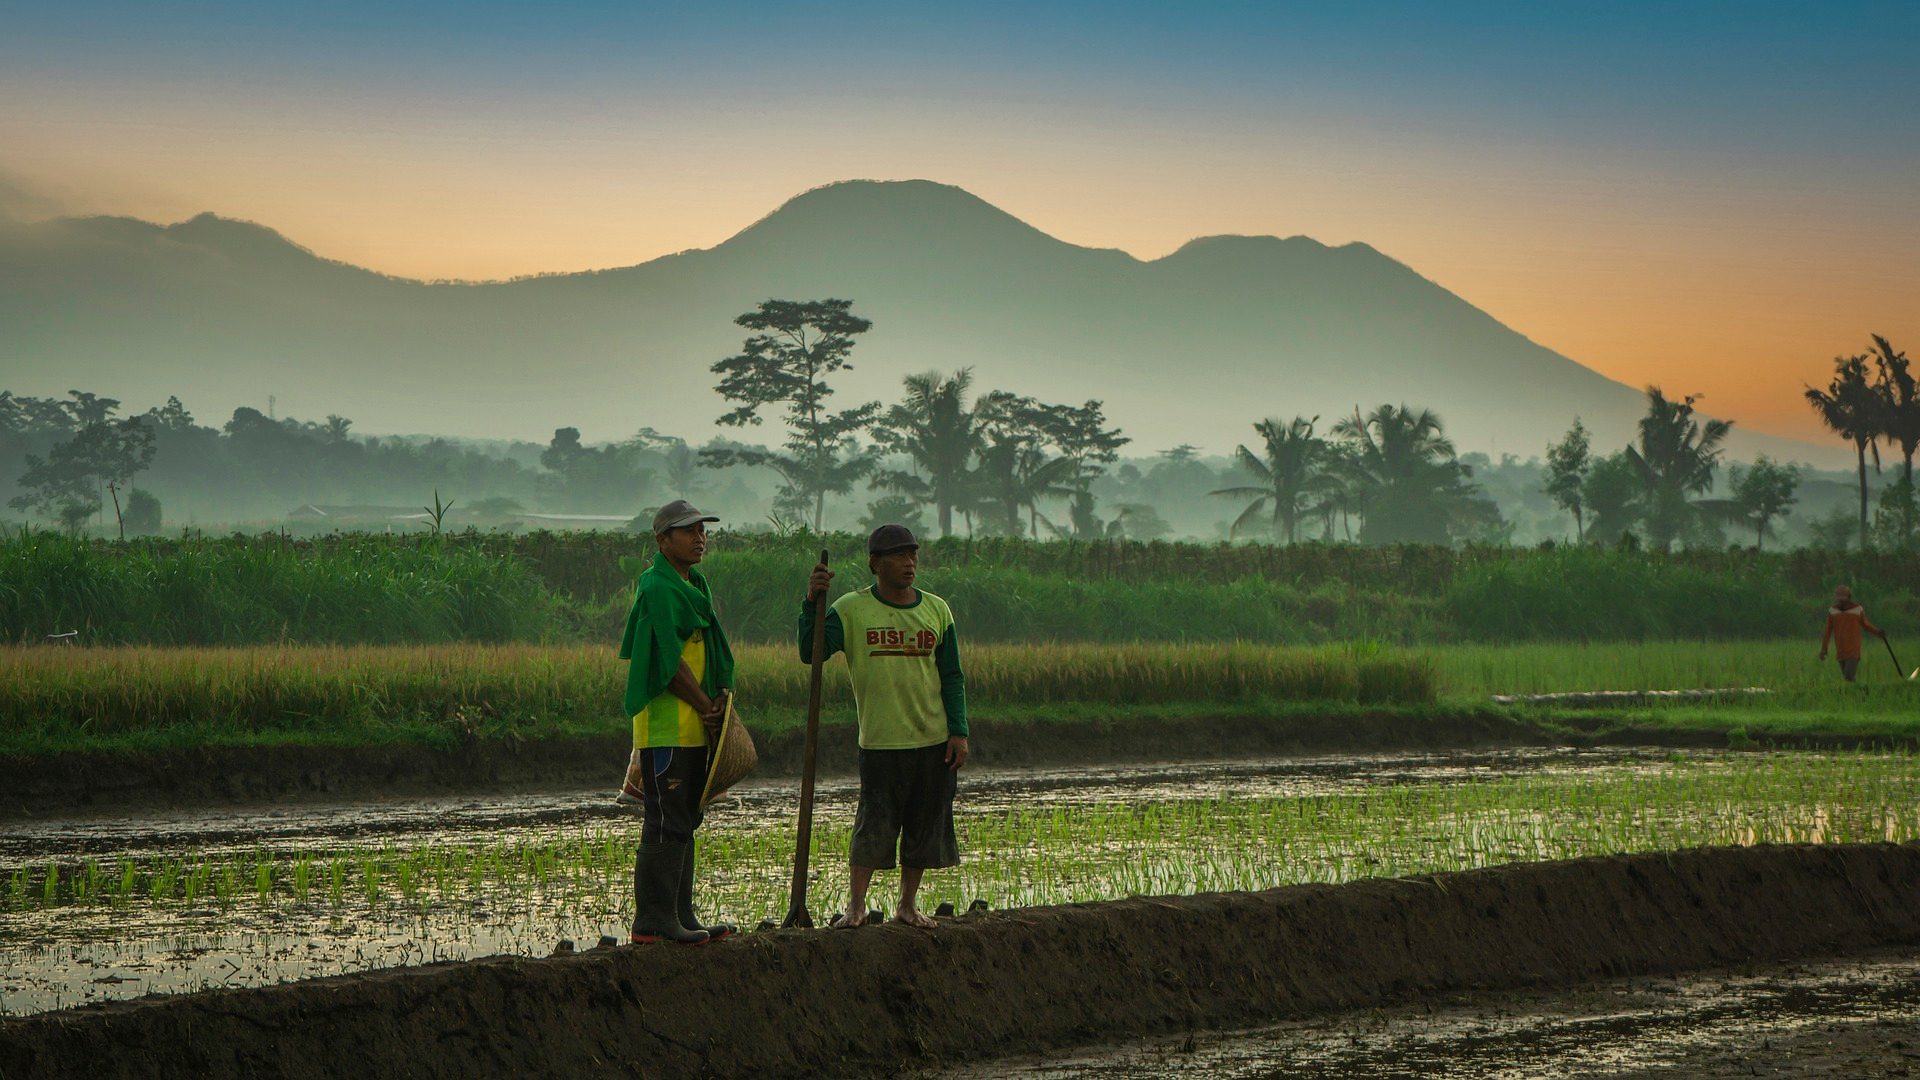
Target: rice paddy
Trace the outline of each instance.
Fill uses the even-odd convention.
[[[1745,725],[1846,735],[1913,735],[1920,720],[1920,683],[1900,680],[1889,656],[1869,653],[1857,684],[1842,683],[1833,663],[1816,661],[1817,637],[1796,640],[1400,648],[1365,642],[1315,648],[1246,644],[1132,645],[965,645],[970,704],[974,715],[1043,721],[1051,715],[1153,708],[1212,716],[1257,715],[1318,704],[1399,710],[1415,725],[1429,706],[1487,710],[1492,694],[1762,686],[1770,692],[1735,704],[1643,706],[1622,713],[1631,722],[1729,729]],[[37,753],[66,749],[221,744],[419,742],[446,746],[477,737],[522,739],[616,732],[624,669],[609,647],[468,644],[431,646],[279,646],[195,649],[0,647],[0,752]],[[757,730],[774,731],[799,722],[807,671],[785,644],[738,647],[742,710]],[[852,708],[845,681],[837,673],[825,683],[829,720],[846,721]],[[1908,663],[1920,664],[1918,639]]]
[[[394,740],[453,741],[475,736],[529,737],[622,729],[618,712],[626,671],[610,647],[450,646],[265,647],[241,649],[0,647],[0,750],[30,751],[106,743],[296,741],[327,743]],[[1396,704],[1432,702],[1435,691],[1430,665],[1419,655],[1368,647],[1287,648],[1250,645],[1068,646],[969,646],[965,654],[970,698],[978,708],[1072,702],[1112,705],[1267,699]],[[761,645],[736,648],[743,709],[757,727],[770,731],[791,723],[805,698],[808,673],[792,646]],[[837,674],[826,682],[826,707],[844,713],[852,706],[845,679]]]
[[[1404,760],[1377,762],[1329,781],[1295,760],[1214,772],[1187,767],[1135,770],[1094,789],[1044,777],[1002,779],[961,795],[962,867],[929,875],[925,905],[981,899],[1002,907],[1429,873],[1541,859],[1710,845],[1900,841],[1920,838],[1920,760],[1910,753],[1589,754],[1568,759],[1512,757],[1496,768],[1410,769]],[[575,811],[508,826],[428,828],[380,837],[235,835],[220,842],[149,840],[103,850],[39,841],[0,847],[0,1008],[19,1012],[144,991],[271,981],[333,971],[507,951],[545,954],[561,936],[591,942],[626,925],[636,820],[607,813],[603,798],[584,798]],[[791,860],[791,790],[765,783],[712,814],[701,834],[702,902],[707,913],[750,925],[784,910]],[[843,786],[825,789],[811,887],[817,914],[842,900],[851,799]],[[891,876],[884,875],[874,900],[885,902]]]

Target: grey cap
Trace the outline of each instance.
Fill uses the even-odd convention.
[[[716,522],[720,520],[717,516],[705,514],[683,499],[678,499],[663,505],[655,514],[652,524],[652,534],[656,536],[671,529],[695,524],[701,522]]]
[[[911,531],[903,525],[889,523],[876,528],[868,537],[867,548],[870,555],[879,555],[903,549],[917,549],[919,545]]]

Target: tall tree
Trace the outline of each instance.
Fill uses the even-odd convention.
[[[972,383],[971,369],[963,368],[944,380],[936,371],[905,377],[905,400],[891,407],[875,426],[875,441],[884,450],[905,455],[913,463],[913,470],[887,470],[876,475],[874,484],[935,508],[941,535],[953,535],[952,511],[966,505],[973,481],[972,462],[984,443],[977,424],[978,409],[966,399]]]
[[[1547,478],[1545,490],[1561,508],[1570,512],[1575,517],[1577,542],[1585,542],[1583,485],[1592,463],[1589,436],[1580,419],[1576,417],[1573,426],[1561,440],[1547,448]]]
[[[825,406],[833,392],[826,377],[851,367],[848,360],[856,336],[871,329],[870,321],[851,314],[851,301],[832,299],[798,302],[771,298],[734,321],[751,332],[740,353],[717,362],[710,369],[721,377],[717,390],[737,407],[718,418],[720,425],[762,424],[761,409],[784,405],[788,432],[783,453],[756,449],[702,450],[702,461],[715,469],[737,464],[772,468],[783,478],[782,496],[793,505],[811,501],[814,530],[822,528],[825,495],[846,493],[875,467],[874,454],[859,447],[854,436],[866,430],[880,410],[880,402],[870,402],[834,413]]]
[[[1336,424],[1332,432],[1346,441],[1352,452],[1349,481],[1353,503],[1363,518],[1359,538],[1362,543],[1428,542],[1443,543],[1500,522],[1497,508],[1472,480],[1472,470],[1460,462],[1453,443],[1444,434],[1441,419],[1430,410],[1382,404],[1369,414],[1356,413]]]
[[[1880,427],[1887,440],[1900,448],[1903,460],[1903,478],[1910,486],[1913,481],[1913,460],[1920,447],[1920,382],[1910,370],[1910,361],[1904,353],[1896,351],[1886,337],[1876,334],[1871,336],[1874,346],[1871,354],[1878,372],[1875,389],[1880,399],[1882,413]]]
[[[1634,465],[1643,489],[1643,514],[1649,544],[1667,551],[1705,516],[1729,516],[1733,508],[1724,500],[1697,500],[1692,497],[1711,491],[1724,439],[1733,426],[1731,421],[1697,419],[1694,405],[1700,396],[1692,394],[1678,400],[1668,399],[1659,387],[1647,387],[1648,411],[1639,422],[1637,442],[1626,448],[1627,459]]]
[[[1755,528],[1756,548],[1762,548],[1773,518],[1789,515],[1797,499],[1796,490],[1801,479],[1797,466],[1780,464],[1761,453],[1749,468],[1732,466],[1729,474],[1733,503],[1740,518]]]
[[[1884,433],[1885,408],[1868,375],[1865,355],[1835,358],[1835,373],[1825,390],[1807,386],[1804,397],[1829,429],[1855,445],[1857,459],[1859,511],[1858,522],[1859,544],[1864,549],[1868,544],[1868,487],[1866,465],[1868,450],[1872,451],[1876,473],[1880,466],[1878,440]]]
[[[649,426],[640,428],[627,444],[632,449],[659,454],[663,463],[663,475],[674,496],[678,498],[692,498],[703,486],[700,475],[701,463],[697,454],[684,439],[659,432]]]
[[[1021,535],[1023,513],[1027,534],[1038,537],[1041,522],[1054,526],[1039,509],[1042,500],[1072,497],[1080,489],[1081,463],[1064,454],[1055,454],[1045,423],[1051,406],[1007,391],[991,391],[978,401],[976,423],[982,438],[973,488],[973,504],[992,529],[1011,535]]]
[[[1581,498],[1591,520],[1584,534],[1589,542],[1615,546],[1641,524],[1643,490],[1637,469],[1623,450],[1594,460],[1582,482]]]
[[[152,463],[155,433],[144,417],[107,419],[116,403],[108,399],[96,399],[110,403],[107,409],[86,414],[97,417],[83,424],[70,438],[54,446],[46,456],[27,455],[28,468],[18,481],[24,493],[9,501],[14,508],[36,510],[55,517],[74,529],[102,508],[101,488],[111,485],[117,489]],[[122,520],[116,494],[116,521]]]
[[[1314,428],[1320,417],[1297,417],[1285,424],[1271,417],[1253,425],[1264,444],[1264,454],[1256,454],[1243,444],[1236,447],[1235,458],[1240,468],[1253,477],[1256,483],[1215,489],[1208,494],[1250,500],[1240,515],[1229,526],[1229,540],[1266,510],[1270,515],[1271,533],[1275,540],[1290,544],[1297,542],[1299,521],[1317,506],[1337,480],[1329,470],[1332,460],[1329,442],[1315,435]]]

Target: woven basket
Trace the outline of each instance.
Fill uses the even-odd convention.
[[[734,691],[724,691],[725,715],[718,737],[710,749],[708,774],[701,800],[702,806],[709,804],[750,773],[757,765],[757,751],[751,736],[738,715]]]

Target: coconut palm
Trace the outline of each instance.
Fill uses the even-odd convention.
[[[1895,351],[1885,336],[1873,335],[1874,349],[1871,355],[1878,370],[1878,377],[1875,387],[1882,408],[1881,429],[1888,441],[1900,448],[1903,459],[1903,478],[1910,485],[1913,480],[1913,460],[1920,447],[1920,382],[1910,370],[1910,361],[1904,353]]]
[[[1858,466],[1859,526],[1860,545],[1866,548],[1868,540],[1868,493],[1866,459],[1871,449],[1876,473],[1880,466],[1878,440],[1884,433],[1885,403],[1869,380],[1865,355],[1835,358],[1835,373],[1825,390],[1807,387],[1804,396],[1826,426],[1855,445]]]
[[[1333,433],[1345,440],[1352,454],[1347,480],[1353,502],[1363,518],[1358,540],[1364,543],[1422,542],[1445,543],[1456,536],[1499,522],[1498,509],[1472,480],[1472,469],[1458,461],[1454,445],[1444,434],[1441,419],[1430,410],[1416,410],[1403,406],[1381,405],[1365,417],[1357,410],[1334,426]]]
[[[970,406],[966,400],[972,381],[971,369],[964,368],[944,380],[936,371],[905,377],[906,397],[882,416],[874,431],[877,443],[886,451],[905,454],[915,466],[912,471],[888,470],[875,475],[874,486],[893,490],[918,502],[934,505],[942,535],[952,535],[952,510],[965,505],[973,478],[970,464],[983,445],[978,423],[978,402]]]
[[[1256,520],[1263,511],[1269,511],[1272,536],[1289,544],[1296,542],[1300,519],[1314,509],[1336,483],[1328,468],[1332,461],[1329,443],[1313,434],[1318,418],[1297,417],[1285,424],[1270,418],[1253,425],[1264,444],[1264,456],[1255,454],[1243,444],[1236,448],[1235,459],[1241,468],[1253,477],[1256,483],[1215,489],[1208,494],[1251,500],[1229,527],[1229,539]]]
[[[1700,500],[1693,497],[1711,491],[1725,438],[1734,425],[1730,421],[1697,419],[1694,405],[1700,396],[1691,394],[1679,400],[1669,400],[1658,386],[1647,387],[1648,412],[1639,422],[1637,443],[1627,446],[1625,454],[1639,476],[1643,493],[1641,509],[1649,543],[1661,550],[1671,550],[1672,543],[1703,522],[1735,516],[1738,510],[1729,500]]]

